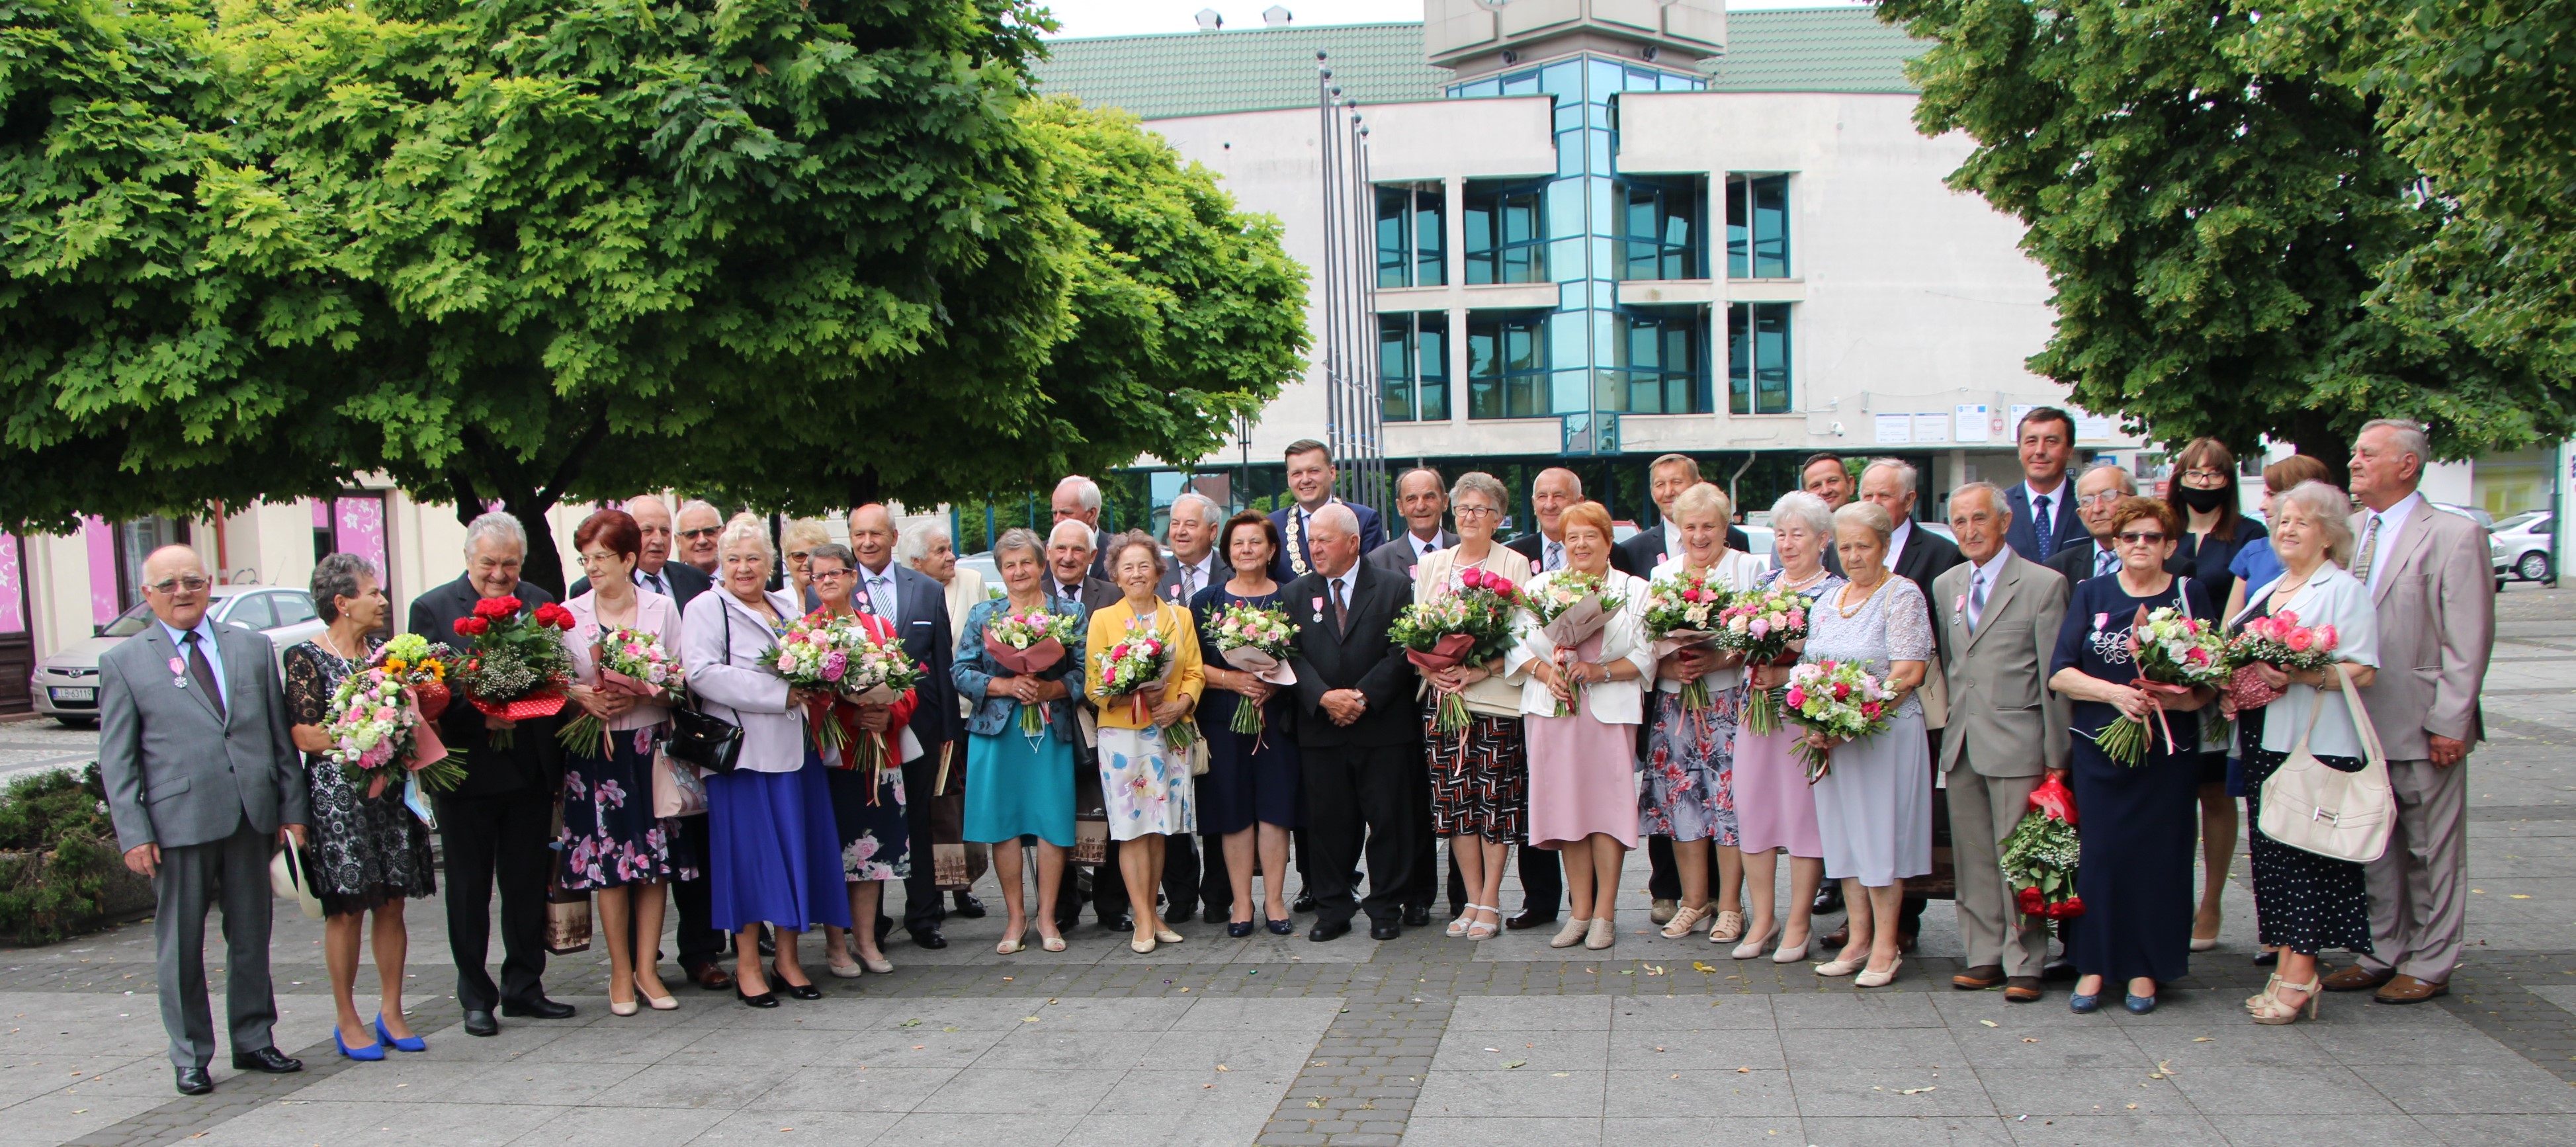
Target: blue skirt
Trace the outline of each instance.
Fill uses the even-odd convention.
[[[1000,735],[973,734],[968,737],[962,840],[990,844],[1016,843],[1025,834],[1063,848],[1075,844],[1074,751],[1070,743],[1056,739],[1050,730],[1033,739],[1019,731],[1015,718]]]
[[[792,773],[742,771],[707,777],[711,899],[714,924],[728,931],[740,931],[762,921],[790,931],[805,931],[818,923],[846,927],[851,923],[837,827],[824,768],[809,748],[804,766]]]

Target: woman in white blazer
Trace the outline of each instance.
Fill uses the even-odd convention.
[[[737,994],[747,1006],[777,1007],[769,976],[773,971],[790,995],[810,1000],[821,996],[797,962],[797,935],[818,923],[847,928],[851,923],[837,829],[823,767],[806,734],[803,697],[766,665],[781,627],[803,615],[787,595],[764,590],[777,558],[761,519],[744,513],[727,524],[719,540],[719,573],[715,590],[698,595],[684,612],[682,657],[689,685],[704,712],[742,727],[742,742],[735,772],[708,777],[711,911],[716,924],[737,933]],[[757,928],[764,921],[776,929],[777,964],[765,970],[759,962]]]
[[[2318,953],[2327,947],[2369,952],[2372,948],[2365,866],[2294,849],[2263,834],[2259,827],[2262,785],[2279,769],[2305,730],[2310,752],[2332,767],[2352,772],[2364,766],[2364,749],[2340,679],[2333,671],[2287,671],[2258,663],[2253,670],[2283,694],[2267,705],[2237,713],[2239,750],[2245,765],[2251,860],[2260,944],[2279,948],[2277,971],[2247,1006],[2257,1023],[2286,1024],[2316,1012]],[[2292,618],[2300,628],[2335,627],[2335,657],[2344,663],[2356,688],[2372,683],[2378,658],[2375,607],[2365,584],[2337,564],[2352,550],[2346,493],[2323,482],[2309,481],[2282,495],[2272,519],[2271,545],[2285,570],[2278,578],[2248,593],[2246,607],[2228,621],[2232,636],[2257,617]]]
[[[1615,942],[1614,909],[1623,857],[1638,843],[1634,735],[1644,716],[1644,696],[1656,664],[1643,625],[1647,582],[1609,568],[1613,527],[1606,508],[1587,500],[1566,509],[1561,523],[1566,569],[1532,577],[1527,592],[1535,596],[1568,573],[1593,574],[1621,604],[1594,633],[1563,649],[1551,640],[1533,612],[1522,611],[1520,642],[1506,658],[1506,673],[1529,676],[1521,691],[1530,780],[1528,838],[1532,846],[1560,850],[1570,892],[1571,918],[1550,945],[1606,949]]]
[[[1520,683],[1499,672],[1501,662],[1484,665],[1465,664],[1440,671],[1425,671],[1421,694],[1435,834],[1450,839],[1453,864],[1466,891],[1464,912],[1448,926],[1447,935],[1483,941],[1501,931],[1500,885],[1512,842],[1524,836],[1529,793]],[[1474,569],[1523,587],[1530,579],[1529,559],[1494,540],[1494,532],[1510,506],[1508,490],[1488,473],[1472,472],[1461,476],[1449,494],[1459,541],[1423,556],[1415,570],[1414,602],[1434,601],[1459,591],[1464,572]],[[1471,712],[1471,726],[1463,733],[1441,733],[1433,723],[1442,693],[1457,692]]]
[[[1710,941],[1732,945],[1743,938],[1746,923],[1742,903],[1743,863],[1732,791],[1733,745],[1741,705],[1742,653],[1702,645],[1659,659],[1638,807],[1642,834],[1670,839],[1681,895],[1676,914],[1662,931],[1668,939],[1689,936],[1702,919],[1711,919]],[[1746,591],[1761,583],[1764,562],[1725,544],[1732,503],[1717,486],[1699,482],[1675,497],[1671,513],[1679,527],[1684,548],[1651,571],[1651,581],[1704,573],[1730,592]],[[1711,705],[1696,713],[1682,705],[1682,687],[1695,676],[1705,687]],[[1716,849],[1718,878],[1713,919],[1709,875],[1710,849]]]

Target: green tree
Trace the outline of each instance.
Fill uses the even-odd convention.
[[[2058,328],[2030,368],[2070,386],[2078,405],[2119,415],[2157,440],[2212,435],[2243,451],[2265,435],[2341,466],[2351,434],[2369,417],[2408,416],[2425,420],[2446,457],[2518,445],[2568,429],[2564,408],[2524,351],[2474,345],[2450,328],[2410,321],[2372,303],[2381,268],[2443,227],[2449,206],[2417,194],[2419,175],[2378,133],[2370,100],[2337,79],[2345,46],[2318,36],[2294,52],[2262,53],[2252,41],[2258,17],[2225,2],[2177,0],[1882,0],[1879,15],[1936,44],[1911,70],[1923,92],[1916,123],[1927,135],[1964,130],[1978,146],[1950,180],[2026,223],[2023,248],[2051,276]]]

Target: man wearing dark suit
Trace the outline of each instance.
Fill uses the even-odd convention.
[[[1361,902],[1355,899],[1349,876],[1365,852],[1369,893],[1365,901],[1373,940],[1398,938],[1415,856],[1415,809],[1407,788],[1410,775],[1420,771],[1420,717],[1411,699],[1416,679],[1404,649],[1387,635],[1397,615],[1410,601],[1410,587],[1395,575],[1360,562],[1359,522],[1347,506],[1325,506],[1309,521],[1315,569],[1286,585],[1284,600],[1299,629],[1292,658],[1297,684],[1304,815],[1314,856],[1306,877],[1319,913],[1308,939],[1323,943],[1345,934]]]
[[[1217,533],[1223,517],[1215,501],[1193,491],[1184,491],[1169,506],[1165,544],[1174,554],[1157,586],[1157,597],[1187,611],[1198,592],[1232,577],[1231,567],[1217,548]],[[1232,894],[1220,838],[1202,833],[1204,840],[1183,833],[1168,837],[1162,885],[1168,904],[1167,920],[1183,920],[1205,905],[1205,923],[1220,923],[1230,918]],[[1202,653],[1213,660],[1219,657],[1212,648]]]
[[[2072,416],[2055,407],[2037,407],[2025,414],[2017,426],[2018,453],[2025,481],[2005,490],[2013,518],[2007,537],[2009,545],[2026,560],[2043,563],[2075,536],[2066,503],[2071,488],[2066,475],[2072,457],[2075,432]]]
[[[156,551],[143,562],[142,590],[155,622],[100,657],[100,768],[110,816],[128,869],[154,882],[157,994],[178,1092],[194,1096],[210,1092],[214,1035],[203,955],[206,916],[220,897],[227,945],[227,1024],[235,1070],[289,1074],[304,1065],[276,1050],[271,1033],[277,1014],[270,973],[271,899],[268,870],[275,843],[306,840],[308,789],[290,734],[284,689],[266,637],[206,618],[212,582],[195,550],[173,545]]]
[[[450,756],[462,759],[465,777],[458,789],[434,798],[446,872],[443,889],[451,951],[458,970],[457,996],[469,1035],[490,1036],[499,1030],[494,1011],[515,1017],[559,1019],[574,1015],[574,1006],[553,1001],[543,995],[547,885],[552,866],[553,803],[562,772],[556,754],[556,717],[510,723],[484,714],[459,696],[437,722]],[[518,579],[528,540],[516,517],[495,511],[478,517],[468,527],[465,575],[414,599],[408,629],[431,641],[466,646],[454,623],[471,615],[478,600],[516,596],[524,613],[554,599],[541,587]],[[490,904],[496,885],[501,903],[502,976],[497,986],[485,967],[490,937]],[[508,747],[491,745],[491,731],[511,729]]]
[[[1378,512],[1369,506],[1344,502],[1331,493],[1338,473],[1327,445],[1310,439],[1291,443],[1285,450],[1286,478],[1295,504],[1272,511],[1271,518],[1280,531],[1283,546],[1273,565],[1273,579],[1284,585],[1313,568],[1308,531],[1312,515],[1326,505],[1341,504],[1350,507],[1359,523],[1358,537],[1362,555],[1374,550],[1386,540]]]
[[[909,725],[924,752],[904,765],[907,825],[914,858],[906,884],[904,923],[917,945],[933,950],[947,946],[941,930],[944,912],[931,853],[935,806],[943,758],[950,756],[950,744],[961,739],[955,686],[950,670],[954,655],[944,585],[893,559],[897,533],[890,513],[884,505],[870,504],[853,509],[848,518],[849,544],[858,561],[859,584],[852,593],[853,607],[888,620],[902,638],[905,654],[923,668]],[[962,786],[962,752],[950,764],[948,780],[952,788]]]
[[[2043,564],[2061,574],[2071,588],[2085,580],[2118,570],[2121,562],[2112,548],[2110,523],[2119,500],[2137,494],[2135,480],[2125,468],[2104,462],[2087,469],[2073,485],[2073,498],[2084,533],[2072,538]],[[2167,572],[2186,577],[2192,572],[2189,560],[2178,553],[2166,563]]]
[[[1096,612],[1124,598],[1116,584],[1088,573],[1095,561],[1092,526],[1079,520],[1059,519],[1049,536],[1047,586],[1048,594]],[[1112,932],[1132,929],[1125,890],[1117,859],[1118,842],[1111,840],[1105,861],[1090,872],[1090,898],[1101,927]],[[1093,746],[1077,744],[1074,765],[1074,804],[1078,813],[1097,814],[1106,807]],[[1083,900],[1078,890],[1085,871],[1081,865],[1065,864],[1056,902],[1059,929],[1070,930],[1078,921]]]
[[[670,560],[674,538],[672,513],[661,497],[648,494],[629,499],[623,507],[637,522],[642,541],[633,579],[638,588],[668,596],[683,612],[690,601],[713,585],[710,576],[687,563]],[[677,918],[674,930],[682,970],[705,991],[721,991],[732,987],[732,975],[721,966],[729,935],[714,926],[708,876],[702,868],[697,878],[669,881]],[[675,818],[674,848],[702,858],[711,852],[705,815]],[[575,580],[566,599],[577,598],[590,590],[588,577]],[[659,937],[638,937],[635,942],[659,948]]]

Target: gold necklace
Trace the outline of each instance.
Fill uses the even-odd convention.
[[[1869,601],[1888,583],[1889,579],[1881,578],[1858,603],[1847,608],[1841,603],[1848,598],[1848,592],[1854,583],[1847,582],[1838,594],[1835,608],[1841,618],[1850,619],[1868,605]]]

